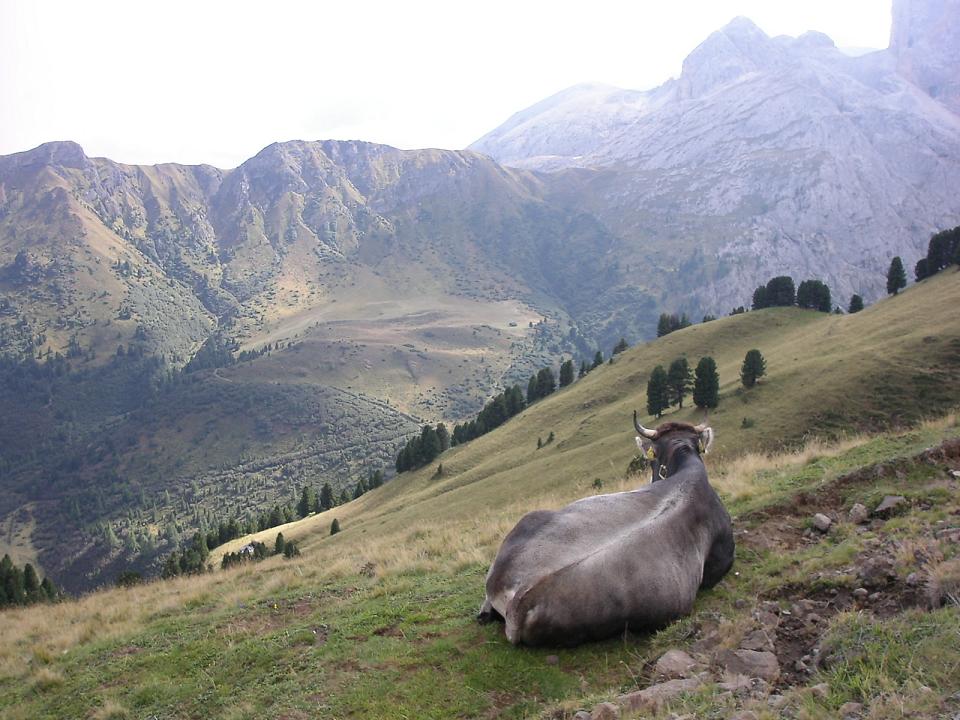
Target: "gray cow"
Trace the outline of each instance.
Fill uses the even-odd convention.
[[[570,646],[631,631],[654,629],[691,612],[698,589],[712,587],[730,570],[735,555],[731,519],[710,483],[700,454],[707,451],[714,437],[710,427],[668,422],[653,430],[642,427],[633,413],[639,447],[653,462],[653,483],[638,490],[583,498],[557,511],[535,511],[524,516],[505,539],[486,577],[486,597],[477,620],[504,620],[507,639],[513,644]]]

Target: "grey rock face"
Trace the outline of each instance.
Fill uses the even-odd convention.
[[[697,251],[720,260],[715,273],[699,280],[696,299],[701,307],[724,311],[743,302],[757,285],[787,269],[798,277],[824,278],[840,305],[855,292],[873,298],[882,296],[885,272],[893,255],[902,255],[909,269],[924,252],[933,231],[960,224],[960,198],[950,190],[960,181],[960,119],[951,97],[960,43],[952,38],[960,26],[960,0],[906,0],[896,3],[892,48],[850,58],[821,33],[808,33],[798,38],[768,37],[750,21],[740,17],[710,36],[686,58],[681,76],[651,91],[637,92],[596,85],[574,87],[524,111],[471,146],[505,164],[545,170],[574,167],[603,168],[606,192],[593,209],[631,252],[666,245],[685,263],[698,266]],[[937,82],[917,79],[928,71]],[[954,29],[938,33],[946,23]]]

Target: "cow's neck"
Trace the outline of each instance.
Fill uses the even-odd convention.
[[[670,478],[688,468],[689,467],[703,466],[703,462],[699,455],[694,449],[684,446],[680,446],[673,449],[668,458],[666,464],[666,478]]]

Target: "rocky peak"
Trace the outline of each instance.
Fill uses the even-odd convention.
[[[89,164],[89,160],[80,145],[72,141],[55,141],[45,143],[33,149],[9,156],[16,164],[22,167],[33,165],[46,165],[82,169]]]
[[[912,82],[955,113],[960,114],[960,10],[960,0],[894,0],[890,46],[890,51],[895,56],[898,73]]]
[[[737,17],[721,29],[713,33],[684,60],[680,81],[681,95],[687,98],[694,98],[702,96],[749,73],[779,64],[782,60],[782,50],[752,21],[743,17]]]

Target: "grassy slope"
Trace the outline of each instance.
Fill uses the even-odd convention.
[[[716,356],[723,382],[721,408],[710,418],[719,435],[710,473],[742,528],[764,528],[758,509],[798,504],[797,494],[809,489],[839,514],[855,501],[874,502],[887,489],[907,494],[913,503],[910,515],[889,523],[889,535],[919,543],[938,520],[947,522],[958,501],[935,477],[937,469],[922,467],[829,492],[832,480],[859,467],[915,454],[959,432],[954,421],[928,425],[904,434],[848,438],[832,446],[766,459],[746,452],[797,444],[814,423],[831,434],[874,428],[887,419],[909,421],[957,402],[960,392],[957,357],[960,320],[950,313],[960,296],[956,275],[949,273],[853,317],[835,317],[793,310],[773,310],[716,321],[629,351],[585,379],[526,411],[506,427],[443,456],[443,476],[431,468],[405,475],[348,506],[283,527],[285,536],[300,540],[305,555],[294,563],[273,559],[253,567],[124,591],[107,591],[67,605],[7,613],[0,647],[0,705],[10,717],[260,717],[364,716],[425,717],[523,716],[590,703],[645,682],[645,662],[710,620],[732,638],[750,611],[736,608],[735,601],[769,597],[783,585],[812,591],[818,572],[851,583],[847,566],[869,539],[844,526],[825,542],[794,546],[738,544],[738,571],[699,601],[695,617],[652,637],[625,638],[560,652],[511,648],[498,627],[477,627],[471,617],[482,596],[483,573],[505,531],[529,508],[554,506],[589,493],[598,478],[606,492],[637,484],[622,477],[633,452],[629,417],[633,407],[643,408],[647,373],[685,351],[693,361],[706,352]],[[896,616],[892,630],[858,614],[840,614],[830,626],[836,647],[867,637],[866,652],[821,675],[831,688],[827,700],[794,699],[812,717],[829,716],[846,699],[895,697],[922,710],[921,679],[942,697],[953,680],[939,668],[957,667],[957,652],[929,640],[960,630],[956,608],[929,614]],[[753,346],[763,350],[770,373],[764,384],[747,394],[737,390],[736,375],[743,354]],[[722,709],[723,699],[701,695],[683,701],[690,710]],[[807,517],[785,516],[776,532],[798,538]],[[553,430],[557,440],[538,452],[535,441]],[[329,538],[326,530],[335,514],[345,531]],[[757,421],[751,429],[739,429],[743,416]],[[931,379],[947,382],[935,393]],[[694,419],[686,410],[670,417]]]

